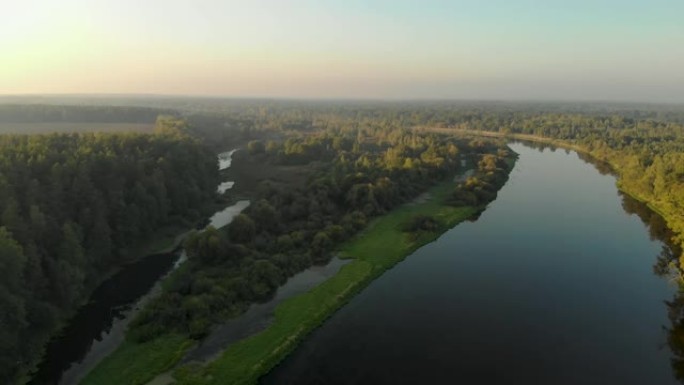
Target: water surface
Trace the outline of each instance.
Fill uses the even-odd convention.
[[[232,162],[232,155],[239,149],[234,149],[229,151],[218,154],[219,170],[223,170],[228,168],[231,166]]]
[[[674,286],[652,272],[658,256],[668,249],[634,213],[637,203],[617,193],[613,176],[600,174],[595,167],[582,161],[574,152],[541,150],[514,144],[510,146],[521,155],[506,185],[477,221],[462,223],[384,274],[309,336],[283,363],[261,380],[265,384],[631,384],[676,384],[671,364],[672,329],[667,310],[675,309],[684,315],[684,299],[681,306],[665,305],[676,293]]]

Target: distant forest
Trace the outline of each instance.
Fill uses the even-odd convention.
[[[154,124],[158,115],[173,114],[174,111],[141,107],[119,107],[97,106],[69,106],[47,105],[24,105],[0,104],[0,122],[11,123],[49,123],[64,122],[71,123],[82,122],[105,123],[145,123]]]

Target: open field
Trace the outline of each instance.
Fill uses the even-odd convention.
[[[231,195],[238,197],[251,197],[261,182],[267,181],[275,186],[305,186],[308,178],[325,166],[318,162],[312,162],[307,165],[274,165],[255,158],[246,154],[246,150],[240,150],[233,155],[233,162],[230,168],[224,171],[227,180],[240,181],[229,190]]]

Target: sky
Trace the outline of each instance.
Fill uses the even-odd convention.
[[[684,0],[672,0],[326,0],[5,0],[0,8],[0,94],[141,94],[294,98],[562,100],[603,100],[684,103]]]

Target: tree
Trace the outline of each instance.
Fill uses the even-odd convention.
[[[269,230],[273,229],[278,223],[277,213],[274,207],[265,199],[260,199],[262,200],[257,201],[251,209],[250,214],[258,226],[264,229]]]
[[[311,252],[314,257],[318,258],[322,257],[327,249],[331,246],[332,242],[328,234],[324,231],[319,231],[314,237],[311,246]]]
[[[212,226],[210,226],[200,232],[192,232],[186,239],[184,243],[185,250],[190,258],[195,258],[199,259],[206,264],[214,264],[218,262],[226,260],[230,257],[228,254],[228,242],[224,235]]]
[[[256,224],[248,215],[244,214],[238,214],[228,226],[228,231],[230,238],[233,242],[240,243],[248,243],[252,241],[256,233]]]
[[[250,155],[252,155],[261,154],[265,152],[265,147],[262,141],[258,140],[253,140],[248,143],[247,148]]]
[[[22,248],[13,238],[11,233],[9,233],[5,227],[0,227],[0,285],[4,286],[6,290],[13,292],[19,291],[21,287],[23,272],[26,261]]]

